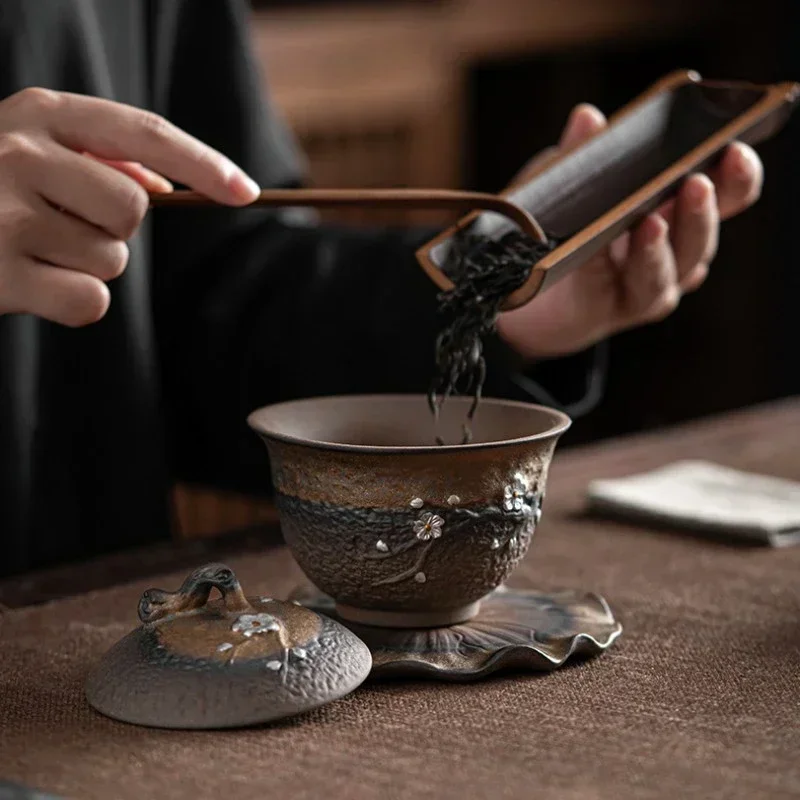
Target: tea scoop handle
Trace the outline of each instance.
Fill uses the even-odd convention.
[[[303,188],[299,189],[263,189],[254,201],[242,208],[259,207],[307,207],[331,209],[354,208],[365,210],[403,210],[407,211],[438,210],[464,213],[481,211],[499,214],[514,223],[533,239],[543,242],[547,240],[541,225],[529,212],[508,198],[488,193],[448,189],[426,188],[388,188],[366,189],[340,188]],[[179,190],[168,193],[151,193],[150,198],[150,207],[212,207],[220,205],[200,193],[188,190]]]
[[[151,623],[169,616],[193,611],[206,605],[212,590],[218,588],[227,611],[242,612],[251,611],[252,607],[246,598],[239,582],[231,568],[223,564],[214,563],[198,568],[189,575],[178,590],[174,592],[153,588],[146,590],[139,601],[138,614],[142,623]]]

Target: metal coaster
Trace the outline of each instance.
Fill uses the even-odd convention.
[[[502,669],[554,670],[574,656],[599,655],[618,638],[622,630],[604,599],[596,594],[571,591],[552,593],[514,590],[500,587],[483,600],[476,616],[468,622],[447,627],[411,629],[379,628],[340,620],[370,647],[373,663],[371,677],[431,678],[452,681],[475,681]],[[292,594],[292,600],[337,619],[333,600],[311,587],[301,587]]]

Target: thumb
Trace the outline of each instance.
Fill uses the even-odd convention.
[[[600,110],[590,104],[582,104],[575,107],[569,117],[559,143],[560,150],[569,149],[583,142],[604,129],[607,124],[606,119]]]

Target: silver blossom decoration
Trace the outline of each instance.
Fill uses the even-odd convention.
[[[512,484],[504,486],[504,490],[503,507],[506,512],[520,512],[525,505],[528,489],[521,475],[516,475]]]
[[[238,617],[231,628],[232,632],[240,632],[247,638],[260,634],[276,631],[280,630],[280,625],[277,619],[270,614],[264,613],[258,613],[254,614],[243,614]]]
[[[439,538],[442,534],[442,529],[444,525],[444,519],[438,515],[430,512],[424,512],[413,524],[413,530],[417,538],[422,541],[427,541]]]

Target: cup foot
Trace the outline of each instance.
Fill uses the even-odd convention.
[[[411,628],[431,628],[455,625],[467,622],[477,616],[480,610],[481,602],[477,602],[454,609],[423,612],[372,610],[353,607],[337,603],[335,607],[339,617],[350,622],[377,627],[406,629]]]

